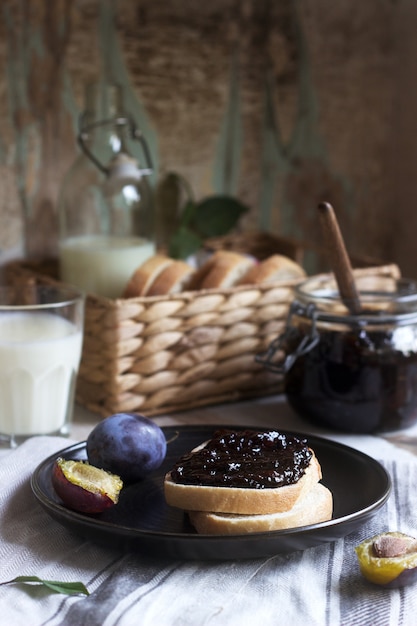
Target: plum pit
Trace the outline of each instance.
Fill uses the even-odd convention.
[[[375,584],[390,588],[397,588],[409,585],[417,581],[417,541],[414,537],[398,532],[387,532],[367,539],[358,545],[355,549],[362,575],[369,581]]]

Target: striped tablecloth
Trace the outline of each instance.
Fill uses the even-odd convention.
[[[33,471],[43,458],[71,444],[67,439],[42,437],[31,439],[17,449],[0,456],[0,580],[5,581],[21,575],[35,575],[48,580],[82,581],[91,593],[88,597],[60,595],[40,586],[16,585],[0,586],[0,623],[9,626],[225,626],[330,625],[402,626],[415,624],[417,612],[417,585],[397,590],[387,590],[370,584],[360,576],[354,547],[365,538],[385,530],[399,530],[417,537],[417,457],[378,438],[337,436],[337,440],[359,447],[381,461],[389,471],[393,480],[393,492],[387,503],[371,521],[346,538],[301,552],[247,561],[215,561],[208,563],[175,561],[147,558],[132,554],[120,554],[109,545],[107,550],[73,534],[50,518],[39,505],[32,494],[29,481]]]

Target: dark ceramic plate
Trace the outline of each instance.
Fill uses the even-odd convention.
[[[169,445],[166,458],[159,470],[141,482],[124,488],[118,504],[107,512],[93,516],[78,513],[65,508],[55,493],[51,483],[51,471],[56,458],[60,456],[69,459],[86,459],[85,443],[73,445],[49,457],[40,464],[32,476],[32,489],[37,499],[51,517],[69,529],[97,543],[130,551],[137,550],[144,554],[165,558],[207,560],[257,558],[304,549],[326,542],[331,542],[350,533],[369,520],[388,499],[391,489],[391,480],[384,468],[372,458],[347,446],[314,436],[295,434],[307,438],[309,445],[314,449],[322,467],[323,483],[332,491],[334,498],[334,515],[331,521],[289,530],[231,536],[217,536],[197,535],[187,521],[186,515],[181,511],[168,506],[165,502],[163,491],[163,477],[179,457],[212,436],[219,426],[181,426],[163,428],[167,440],[174,439]]]

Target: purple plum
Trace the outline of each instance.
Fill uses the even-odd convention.
[[[57,494],[67,507],[80,512],[93,514],[101,512],[117,504],[123,483],[119,476],[111,474],[84,461],[66,460],[60,457],[55,461],[52,472],[52,484]]]
[[[165,435],[159,426],[147,417],[134,413],[119,413],[110,416],[101,421],[90,433],[87,439],[86,446],[88,460],[92,464],[120,476],[124,482],[130,483],[139,481],[161,465],[166,455],[166,449],[167,445]]]

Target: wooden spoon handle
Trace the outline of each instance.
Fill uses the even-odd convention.
[[[321,202],[318,207],[324,236],[332,269],[335,275],[341,298],[345,305],[352,314],[359,314],[361,310],[360,300],[355,283],[351,265],[334,211],[332,205],[326,202]]]

